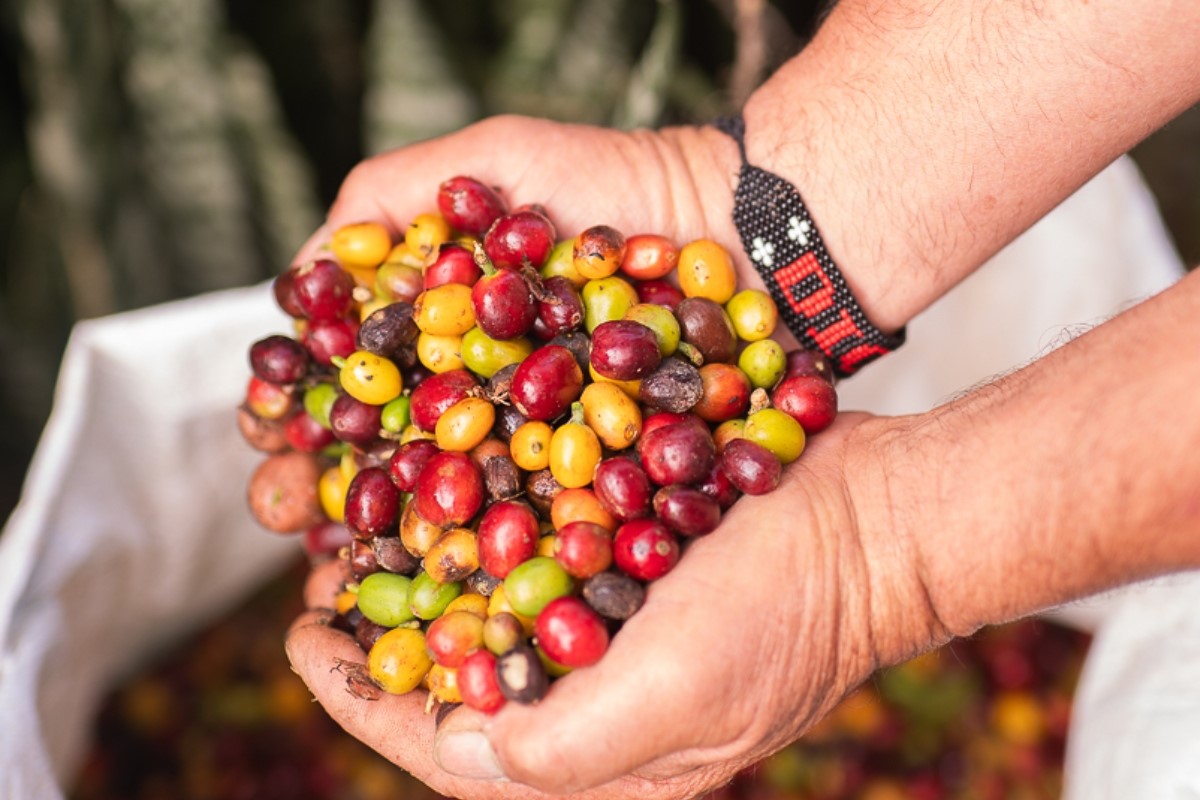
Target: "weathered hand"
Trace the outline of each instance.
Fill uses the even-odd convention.
[[[510,703],[493,718],[459,707],[438,726],[425,709],[425,692],[363,700],[346,691],[346,675],[334,669],[336,659],[360,662],[365,658],[351,637],[322,624],[319,609],[298,620],[287,641],[292,664],[325,708],[347,731],[440,792],[463,798],[535,797],[545,793],[583,797],[689,797],[726,782],[737,772],[796,739],[873,670],[923,650],[942,638],[925,602],[909,542],[874,533],[887,527],[859,525],[888,512],[873,442],[887,422],[845,414],[836,425],[813,439],[805,456],[787,469],[781,487],[769,495],[739,499],[715,532],[694,542],[674,571],[650,586],[645,606],[619,632],[601,662],[560,679],[541,703],[528,707]],[[329,606],[340,576],[335,567],[315,574],[307,595],[311,607]]]

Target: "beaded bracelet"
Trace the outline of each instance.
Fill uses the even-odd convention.
[[[873,360],[898,348],[906,339],[903,328],[891,337],[878,329],[867,318],[825,248],[814,222],[795,186],[780,177],[748,163],[744,144],[745,124],[740,116],[716,120],[715,127],[732,137],[738,145],[742,162],[734,198],[733,220],[745,250],[779,308],[781,318],[803,346],[821,351],[829,358],[837,375],[846,377]]]

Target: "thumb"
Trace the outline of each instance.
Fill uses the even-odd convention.
[[[705,654],[711,623],[693,604],[694,612],[666,600],[671,589],[664,580],[653,586],[646,606],[625,625],[600,663],[562,677],[542,701],[530,707],[510,703],[492,719],[479,715],[451,715],[438,733],[434,755],[444,770],[465,777],[496,780],[503,777],[555,794],[583,791],[633,773],[648,777],[648,765],[656,778],[673,778],[707,762],[726,759],[731,696],[721,660]]]

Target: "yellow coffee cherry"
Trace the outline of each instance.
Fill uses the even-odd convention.
[[[318,495],[322,509],[327,517],[332,521],[340,523],[344,521],[344,511],[346,494],[349,483],[337,465],[326,469],[321,475],[318,481]]]
[[[422,332],[442,336],[460,336],[475,327],[475,314],[471,296],[472,288],[463,284],[447,283],[425,291],[418,296],[414,304],[414,321]]]
[[[461,354],[462,348],[462,336],[439,336],[423,332],[418,336],[417,345],[417,353],[420,363],[435,373],[441,373],[464,368],[464,362]]]
[[[736,274],[731,256],[726,249],[714,241],[707,239],[700,239],[687,244],[681,249],[677,270],[681,291],[688,297],[703,297],[723,305],[733,297],[736,287]]]
[[[590,384],[583,390],[580,400],[583,406],[585,423],[594,431],[605,446],[614,450],[624,449],[634,443],[641,431],[642,415],[637,403],[616,383],[600,382]]]
[[[392,249],[391,237],[387,227],[377,222],[362,222],[342,226],[334,232],[330,244],[333,255],[345,268],[353,270],[373,270],[380,266],[387,258]]]
[[[409,251],[423,262],[427,260],[435,253],[442,244],[449,240],[451,233],[450,225],[437,213],[423,213],[417,215],[411,223],[405,233],[405,243]]]
[[[533,473],[549,467],[550,442],[553,432],[551,426],[545,422],[536,420],[523,423],[514,432],[510,441],[511,456],[519,468]]]
[[[372,647],[368,655],[368,668],[371,678],[385,691],[392,694],[404,694],[418,687],[422,683],[433,664],[426,647],[424,633],[418,629],[408,628],[394,628],[381,636]]]
[[[440,416],[436,424],[435,437],[438,447],[448,451],[466,452],[478,445],[488,436],[495,422],[495,409],[491,402],[483,398],[467,397],[455,403]]]
[[[394,363],[383,357],[367,351],[356,351],[345,359],[339,374],[339,380],[342,387],[347,393],[361,402],[373,405],[383,405],[399,396],[403,387],[402,377],[398,368]]]
[[[735,294],[726,305],[725,309],[738,336],[745,341],[753,342],[765,339],[771,335],[777,326],[778,312],[774,301],[767,292],[755,289],[745,289]]]
[[[573,406],[572,418],[557,429],[551,437],[549,467],[554,478],[565,488],[577,488],[590,484],[602,454],[601,444],[595,432],[583,422],[583,404],[576,402]]]

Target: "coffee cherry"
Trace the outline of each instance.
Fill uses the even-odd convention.
[[[427,368],[431,373],[442,373],[463,369],[465,364],[461,355],[462,347],[462,336],[452,335],[443,336],[422,332],[419,336],[417,342],[417,357],[421,365]]]
[[[417,297],[413,307],[414,320],[421,332],[435,336],[460,336],[475,326],[476,320],[472,297],[472,288],[461,284],[447,283],[427,290]]]
[[[476,324],[491,338],[501,340],[511,339],[525,335],[529,331],[538,315],[538,306],[527,280],[519,270],[493,270],[491,274],[486,274],[476,282],[471,290],[471,296]]]
[[[416,511],[414,503],[410,502],[403,507],[400,518],[400,532],[399,537],[404,548],[415,557],[422,558],[443,534],[443,527],[424,520]]]
[[[412,612],[419,619],[428,621],[436,619],[443,614],[448,605],[462,593],[462,584],[455,582],[441,584],[426,572],[420,572],[412,581],[409,605]]]
[[[469,371],[458,369],[431,376],[412,389],[410,411],[413,424],[423,431],[434,432],[438,420],[445,411],[456,403],[468,396],[470,392],[478,387],[478,382]]]
[[[743,438],[734,440],[728,443],[720,459],[721,468],[735,487],[743,493],[751,495],[760,495],[771,491],[777,487],[781,478],[781,465],[778,458],[759,444]]]
[[[510,392],[513,403],[528,419],[549,421],[563,414],[582,392],[583,374],[570,351],[560,346],[548,345],[535,351],[519,365],[514,374]]]
[[[375,441],[378,437],[382,426],[381,419],[382,406],[365,403],[348,394],[336,395],[329,411],[329,423],[334,436],[339,440],[363,447]]]
[[[641,584],[632,578],[622,573],[610,571],[598,574],[586,581],[583,586],[582,595],[586,603],[604,618],[619,621],[627,620],[641,608],[645,598],[645,591]]]
[[[752,387],[748,378],[742,370],[731,364],[714,363],[705,365],[698,370],[702,385],[702,395],[700,401],[690,410],[707,422],[720,422],[743,415],[749,406]]]
[[[418,476],[428,460],[440,451],[434,442],[426,440],[416,440],[400,445],[389,460],[389,476],[400,491],[411,494],[415,489]]]
[[[788,464],[799,458],[805,446],[806,437],[802,426],[792,417],[780,410],[772,408],[765,408],[750,415],[746,420],[743,437],[764,447],[779,459],[782,464]]]
[[[732,324],[723,308],[711,300],[701,297],[689,297],[681,301],[675,311],[680,324],[683,341],[695,347],[700,353],[705,363],[728,363],[733,361],[737,350],[737,336]]]
[[[665,411],[676,413],[686,412],[694,408],[703,398],[705,387],[698,368],[678,358],[667,358],[650,374],[643,378],[639,387],[639,399],[648,406]]]
[[[496,673],[500,690],[506,699],[525,704],[535,703],[545,695],[549,687],[549,681],[545,669],[533,648],[522,643],[498,658],[496,665]]]
[[[377,271],[375,281],[376,290],[381,297],[397,302],[406,302],[411,304],[425,288],[422,270],[415,265],[397,262],[384,263]]]
[[[420,560],[408,552],[394,530],[390,534],[378,536],[371,540],[370,545],[377,562],[381,568],[395,574],[414,575],[420,567]]]
[[[818,350],[796,349],[787,352],[784,377],[794,377],[804,375],[816,375],[825,379],[831,384],[835,384],[836,380],[830,360]]]
[[[615,320],[601,323],[593,330],[590,363],[597,373],[607,378],[620,381],[636,380],[648,374],[657,367],[661,357],[655,332],[641,323],[628,320]]]
[[[640,302],[637,293],[631,284],[616,275],[602,279],[589,281],[581,288],[581,296],[584,306],[584,321],[586,331],[590,334],[603,322],[623,319],[628,309]]]
[[[491,430],[495,420],[494,406],[486,399],[475,397],[466,397],[447,409],[438,420],[435,429],[437,446],[443,450],[465,452],[474,448],[486,439]]]
[[[295,278],[299,270],[299,266],[292,266],[277,276],[274,280],[272,286],[273,295],[279,308],[293,318],[300,319],[305,318],[305,312],[298,302],[295,293]]]
[[[396,533],[400,501],[399,492],[384,469],[368,468],[360,471],[351,481],[346,494],[344,520],[347,528],[359,539],[368,539],[378,535]]]
[[[564,333],[574,331],[582,326],[584,318],[584,308],[582,298],[572,282],[567,277],[555,276],[544,281],[541,298],[537,303],[537,318],[534,324],[533,332],[539,338],[547,340]]]
[[[626,521],[646,516],[650,513],[651,501],[653,491],[650,480],[645,471],[632,458],[616,457],[603,460],[596,468],[593,483],[595,493],[603,508],[619,520]]]
[[[704,297],[722,306],[732,298],[736,285],[736,274],[731,257],[726,249],[712,240],[701,239],[688,243],[680,252],[677,270],[681,289],[686,297]]]
[[[355,269],[375,269],[383,263],[392,249],[391,235],[385,226],[377,222],[362,222],[342,226],[333,232],[330,242],[331,250],[336,259],[345,267]]]
[[[458,176],[443,182],[439,187],[437,195],[437,207],[443,217],[454,229],[476,237],[481,236],[506,212],[506,205],[494,190],[475,179],[463,176]]]
[[[652,280],[639,283],[636,290],[639,299],[639,303],[663,306],[674,312],[684,297],[683,293],[675,286],[665,281],[659,280]]]
[[[588,280],[594,280],[606,278],[616,273],[625,257],[626,244],[625,237],[617,230],[605,225],[597,225],[582,231],[575,239],[573,253],[575,269]]]
[[[535,420],[523,423],[513,432],[510,442],[510,448],[513,460],[522,469],[532,472],[545,469],[549,466],[549,446],[553,431],[550,425],[544,422]]]
[[[428,290],[444,284],[454,283],[473,287],[484,273],[475,262],[473,251],[454,241],[441,245],[434,260],[424,269],[424,289]]]
[[[479,567],[478,545],[476,533],[468,528],[458,527],[447,531],[426,551],[422,566],[427,574],[434,580],[441,584],[448,584],[462,581]]]
[[[702,536],[714,530],[720,522],[721,508],[717,501],[699,489],[682,486],[671,486],[660,489],[655,496],[653,503],[655,513],[669,529],[680,535],[692,537]]]
[[[538,518],[529,506],[518,502],[505,501],[492,504],[484,513],[478,527],[479,565],[490,574],[498,578],[506,578],[513,569],[533,557],[538,539]]]
[[[549,460],[549,468],[556,481],[566,488],[582,487],[590,483],[602,453],[600,442],[595,432],[585,423],[582,404],[576,403],[571,419],[556,429],[551,438]]]
[[[315,361],[320,364],[330,366],[335,358],[346,358],[356,350],[360,325],[354,318],[336,318],[310,321],[303,336],[303,343]]]
[[[555,244],[555,228],[543,214],[530,210],[522,210],[499,217],[490,227],[483,238],[483,248],[488,258],[497,269],[519,270],[527,264],[536,269],[545,262]]]
[[[535,633],[539,647],[556,663],[572,668],[586,667],[598,662],[608,648],[609,640],[607,628],[601,617],[578,598],[568,596],[559,598],[550,603],[538,614],[535,625]]]
[[[300,381],[307,373],[309,365],[309,353],[298,341],[282,335],[272,335],[256,342],[251,346],[249,354],[250,365],[255,377],[262,381],[278,385],[289,385]]]
[[[639,281],[649,281],[662,278],[670,274],[677,267],[680,251],[673,242],[665,237],[652,234],[640,234],[627,238],[625,252],[620,267],[621,272]]]
[[[660,578],[672,569],[679,560],[680,550],[675,537],[661,521],[653,519],[638,519],[626,523],[617,530],[613,542],[613,561],[621,571],[637,580],[650,581]]]
[[[654,333],[658,345],[660,357],[665,358],[673,354],[677,350],[681,337],[681,331],[678,321],[670,309],[656,304],[639,302],[626,312],[625,319],[643,324]]]
[[[357,348],[390,359],[398,358],[401,351],[410,350],[414,347],[420,331],[413,317],[413,306],[406,302],[394,302],[374,311],[364,319],[357,333]]]
[[[550,509],[551,526],[557,531],[574,522],[585,521],[596,524],[610,532],[617,527],[618,520],[606,510],[593,490],[585,487],[563,489],[553,500]]]
[[[336,440],[333,433],[324,427],[316,420],[306,412],[302,411],[291,416],[285,421],[283,429],[286,441],[294,449],[303,453],[317,453],[334,444]]]
[[[642,414],[636,403],[617,386],[610,383],[593,383],[584,388],[580,398],[584,413],[584,421],[597,435],[606,448],[619,450],[632,446],[641,432]]]
[[[415,216],[405,231],[404,242],[410,252],[423,262],[429,259],[450,237],[451,231],[448,223],[437,213],[423,213]]]
[[[482,475],[476,466],[466,454],[453,452],[438,452],[427,461],[416,482],[412,502],[419,516],[428,522],[441,527],[462,526],[474,516],[482,506],[484,495]]]
[[[457,669],[457,679],[459,691],[464,705],[486,714],[494,714],[505,705],[506,700],[497,677],[497,657],[487,650],[479,649],[467,655]]]
[[[642,460],[642,467],[653,482],[661,486],[673,484],[692,484],[703,480],[708,474],[715,460],[715,448],[711,436],[702,424],[685,422],[669,425],[644,433],[637,446],[637,450]]]
[[[407,577],[386,572],[375,572],[362,579],[357,592],[357,607],[366,618],[379,625],[389,628],[394,628],[409,621],[414,618],[409,606],[412,581]]]
[[[808,434],[818,433],[831,425],[837,414],[837,392],[825,378],[815,375],[801,375],[785,378],[772,394],[772,401],[775,407],[795,419]]]
[[[356,351],[347,358],[339,373],[339,381],[343,389],[350,395],[361,402],[376,405],[382,405],[399,396],[404,385],[397,365],[387,359],[365,351]]]
[[[245,405],[254,416],[264,420],[283,420],[295,407],[295,397],[293,391],[283,386],[262,380],[257,377],[252,376],[249,380],[246,390],[245,399]]]
[[[571,577],[553,558],[542,556],[535,556],[516,566],[504,580],[505,595],[513,610],[528,617],[535,617],[548,603],[557,598],[571,593],[573,586]]]
[[[485,621],[483,629],[484,644],[488,651],[496,655],[503,655],[524,640],[525,632],[523,625],[515,614],[503,611],[493,614],[489,614]]]
[[[386,692],[394,694],[404,694],[418,687],[432,666],[432,662],[427,653],[424,634],[419,630],[407,628],[396,628],[380,636],[368,654],[368,669],[372,680]]]
[[[778,319],[778,312],[773,299],[768,293],[757,289],[746,289],[735,294],[726,304],[725,309],[738,336],[744,341],[755,342],[766,339],[774,332]]]
[[[347,315],[353,303],[354,278],[335,261],[328,259],[319,259],[300,266],[294,278],[294,290],[296,302],[309,320],[336,319]]]
[[[461,359],[465,367],[472,372],[484,378],[491,378],[503,369],[510,366],[514,367],[530,355],[533,349],[531,342],[526,338],[522,337],[501,340],[490,337],[479,327],[475,327],[462,336],[460,349]]]
[[[612,547],[612,535],[609,530],[595,523],[586,521],[576,521],[559,528],[554,537],[554,558],[572,578],[587,579],[608,569],[613,560]]]

